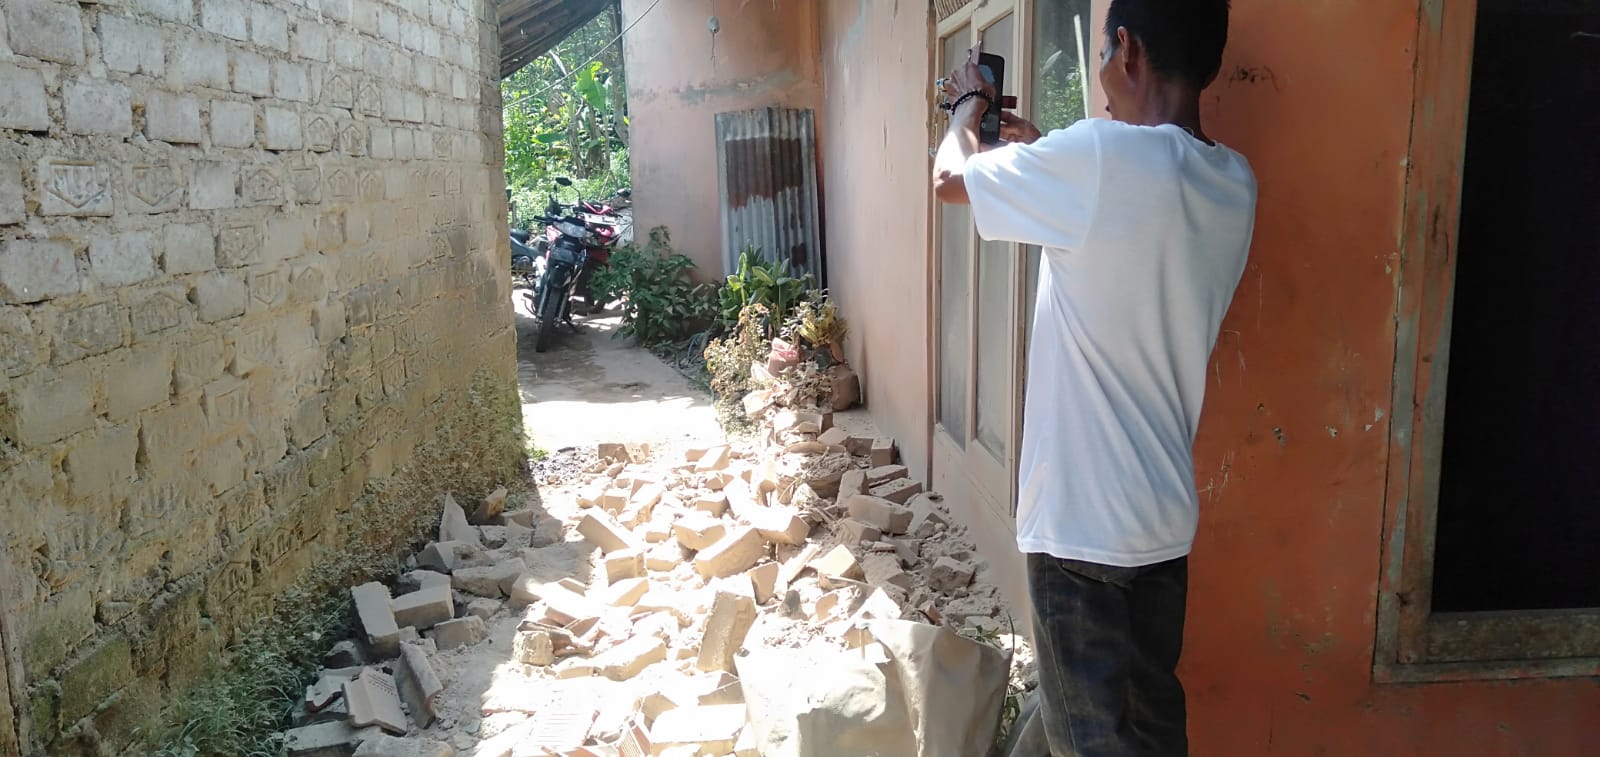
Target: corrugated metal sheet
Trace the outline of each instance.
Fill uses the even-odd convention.
[[[818,285],[826,286],[820,217],[814,115],[810,109],[771,108],[722,113],[715,116],[720,203],[725,269],[733,272],[741,251],[753,245],[768,259],[789,259],[796,269],[811,273]]]
[[[942,21],[960,10],[973,0],[935,0],[935,8],[938,20]]]

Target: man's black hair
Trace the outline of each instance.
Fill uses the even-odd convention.
[[[1117,28],[1126,28],[1130,36],[1139,39],[1153,68],[1161,76],[1203,88],[1220,70],[1222,54],[1227,42],[1230,0],[1112,0],[1107,14],[1105,31],[1108,47],[1115,47]]]

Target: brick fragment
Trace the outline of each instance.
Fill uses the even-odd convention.
[[[454,617],[454,596],[449,588],[437,585],[404,595],[393,600],[392,605],[396,622],[402,626],[411,626],[423,631]]]
[[[696,665],[700,670],[734,672],[734,657],[742,646],[756,615],[756,601],[750,594],[727,591],[718,591],[708,618]]]
[[[695,559],[695,569],[703,577],[708,578],[729,576],[749,569],[766,551],[766,544],[759,532],[749,527],[738,527],[729,532],[721,541],[699,552]]]
[[[945,556],[938,559],[931,568],[928,581],[929,587],[937,591],[952,591],[956,589],[965,587],[971,583],[976,569],[972,564]]]
[[[878,540],[881,535],[881,531],[878,527],[854,518],[847,518],[838,522],[836,526],[836,532],[844,543],[852,545],[857,545]]]
[[[848,503],[848,510],[852,518],[873,526],[883,533],[894,535],[906,533],[913,516],[912,511],[889,500],[870,495],[859,494],[851,497]]]
[[[578,524],[579,533],[606,553],[624,549],[636,549],[640,548],[631,534],[611,517],[603,512],[589,511]]]
[[[713,545],[726,534],[726,526],[718,519],[702,514],[692,514],[673,523],[673,532],[677,541],[685,548],[698,551]]]
[[[630,638],[593,659],[600,674],[613,681],[623,681],[631,679],[651,664],[665,660],[667,649],[665,642],[654,636],[645,635]]]
[[[923,485],[916,480],[907,478],[892,480],[870,489],[870,494],[890,501],[902,506],[914,496],[923,492]]]
[[[608,584],[613,584],[626,579],[642,577],[645,569],[644,560],[644,552],[639,549],[625,549],[613,552],[605,556],[604,562]]]
[[[887,465],[866,470],[866,480],[868,487],[874,487],[892,480],[907,478],[910,470],[904,465]]]
[[[724,470],[729,465],[731,453],[730,447],[723,445],[708,450],[697,460],[696,471],[704,473]]]
[[[346,682],[344,686],[344,694],[350,713],[350,724],[358,728],[375,725],[391,733],[404,734],[407,730],[407,722],[393,677],[372,668],[367,668],[356,678]]]
[[[914,577],[902,570],[898,558],[890,554],[874,553],[864,557],[861,562],[866,582],[876,586],[895,586],[909,592],[914,586]]]
[[[463,617],[445,621],[437,624],[432,630],[431,635],[440,650],[475,644],[484,639],[487,634],[483,619],[473,614]]]
[[[790,507],[773,507],[758,509],[750,514],[749,519],[764,539],[778,544],[797,545],[804,544],[811,530],[811,525],[801,517],[797,509]]]
[[[352,588],[351,592],[358,620],[369,644],[378,654],[387,657],[397,654],[399,650],[399,626],[392,610],[389,590],[382,583],[371,582]]]
[[[422,728],[427,728],[437,718],[437,702],[443,691],[443,685],[431,665],[422,644],[407,643],[402,645],[400,661],[396,669],[396,682],[413,720]]]
[[[732,705],[709,705],[677,708],[666,712],[656,719],[650,730],[650,741],[659,756],[667,750],[685,748],[685,754],[705,754],[724,755],[733,751],[746,719],[746,707],[742,704]]]
[[[775,562],[769,562],[757,566],[746,572],[751,582],[757,604],[764,604],[771,599],[774,595],[781,566]]]
[[[842,447],[846,445],[850,438],[848,432],[841,428],[837,427],[833,427],[823,432],[817,437],[817,441],[829,447]]]
[[[850,549],[843,545],[839,545],[825,555],[812,561],[810,565],[820,575],[830,577],[838,577],[860,581],[865,576],[859,563]]]
[[[895,453],[895,445],[894,440],[882,437],[873,439],[869,452],[870,463],[875,467],[887,466],[893,464]]]

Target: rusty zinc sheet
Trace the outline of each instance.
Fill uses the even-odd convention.
[[[740,252],[748,247],[756,247],[766,259],[789,259],[797,272],[810,272],[818,286],[825,285],[819,202],[814,114],[810,109],[767,108],[717,114],[715,120],[724,263],[727,271],[735,271]]]

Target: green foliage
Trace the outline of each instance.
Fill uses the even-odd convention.
[[[728,277],[719,294],[719,303],[723,325],[730,329],[739,323],[742,315],[751,305],[758,304],[763,306],[770,317],[766,326],[766,337],[777,336],[795,304],[800,301],[811,282],[810,274],[795,276],[789,261],[772,262],[763,260],[755,248],[747,248],[741,253],[738,271]]]
[[[616,34],[615,10],[609,8],[551,50],[502,81],[506,180],[514,207],[512,223],[519,228],[532,226],[532,217],[541,213],[551,194],[564,203],[606,197],[629,183],[628,141],[624,75],[619,44],[602,50]],[[574,180],[572,188],[559,187],[552,179],[562,175]],[[576,69],[570,68],[598,55],[598,59]]]
[[[825,290],[810,290],[792,310],[784,326],[783,334],[792,340],[802,340],[804,345],[816,349],[830,348],[830,354],[835,347],[843,342],[849,331],[848,323],[838,312],[837,306]]]
[[[695,264],[686,256],[672,252],[667,227],[657,227],[649,233],[649,240],[643,250],[632,244],[623,246],[612,253],[606,266],[596,272],[590,284],[600,301],[623,300],[623,325],[617,334],[636,337],[640,344],[651,347],[676,341],[699,329],[715,312],[714,296],[704,287],[696,286],[689,275]]]

